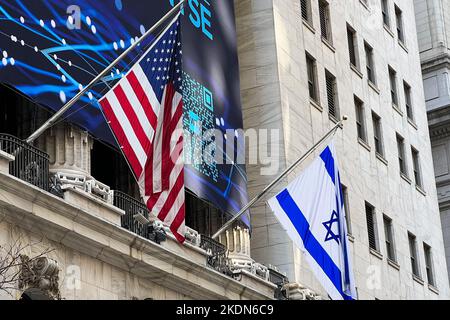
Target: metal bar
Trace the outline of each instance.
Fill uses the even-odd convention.
[[[186,0],[182,0],[176,5],[164,16],[143,35],[132,45],[126,50],[104,70],[100,73],[84,88],[68,102],[49,119],[45,123],[26,139],[26,142],[29,144],[39,137],[43,132],[54,124],[58,118],[59,118],[72,106],[89,90],[91,89],[93,85],[110,72],[111,69],[116,65],[127,55],[140,43],[151,34],[160,26],[180,8],[185,1]]]
[[[347,120],[347,116],[343,116],[342,120],[340,121],[328,132],[315,144],[300,158],[296,161],[284,171],[260,193],[256,196],[246,205],[230,220],[217,231],[212,237],[213,239],[217,239],[219,235],[225,231],[237,220],[250,208],[268,192],[280,181],[287,175],[297,166],[301,163],[318,148],[321,144],[323,142],[339,128],[343,128],[343,122]]]

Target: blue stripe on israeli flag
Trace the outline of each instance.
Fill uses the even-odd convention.
[[[356,292],[349,253],[342,193],[338,168],[334,150],[334,144],[330,144],[312,164],[298,177],[276,196],[268,201],[277,218],[292,240],[304,254],[313,272],[332,299],[341,299],[350,300],[356,298]]]

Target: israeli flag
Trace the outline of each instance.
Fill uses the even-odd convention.
[[[343,197],[334,147],[332,142],[311,165],[297,178],[290,185],[269,201],[269,205],[285,230],[290,237],[303,253],[315,275],[333,300],[351,300],[356,299],[356,291],[349,252]]]

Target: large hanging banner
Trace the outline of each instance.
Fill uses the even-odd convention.
[[[176,4],[177,0],[0,0],[0,82],[9,84],[41,105],[54,110],[58,110],[146,31]],[[185,151],[186,157],[186,186],[200,197],[209,201],[217,207],[229,213],[236,213],[247,201],[247,183],[245,170],[241,111],[234,8],[232,0],[187,0],[183,10],[182,31]],[[112,70],[110,74],[97,84],[74,106],[63,117],[89,131],[95,137],[114,146],[115,142],[101,112],[97,101],[130,67],[151,41],[151,37]]]

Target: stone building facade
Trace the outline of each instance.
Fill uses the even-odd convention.
[[[414,0],[416,16],[417,30],[425,94],[425,98],[428,117],[437,187],[439,204],[446,252],[447,269],[450,265],[450,209],[449,205],[450,185],[450,80],[450,1],[444,0],[425,1],[421,0]]]
[[[279,132],[277,143],[272,145],[273,150],[279,149],[281,159],[278,173],[296,160],[344,115],[348,115],[349,119],[334,137],[345,193],[353,263],[359,299],[448,299],[450,295],[432,159],[418,49],[413,1],[351,0],[347,1],[323,0],[235,0],[236,7],[242,96],[245,127],[271,129]],[[251,254],[256,260],[273,264],[286,273],[291,280],[326,295],[299,252],[282,229],[266,204],[261,202],[252,211],[252,229]],[[249,193],[255,195],[276,176],[260,176],[261,165],[249,165]],[[290,176],[284,184],[293,179],[304,166]]]
[[[346,198],[353,264],[359,299],[448,299],[450,294],[439,214],[424,100],[412,1],[386,1],[387,14],[383,15],[380,1],[370,0],[327,1],[273,0],[234,0],[238,35],[242,99],[245,129],[267,129],[277,140],[267,148],[281,153],[276,172],[281,172],[332,127],[343,114],[350,118],[335,137]],[[97,180],[90,151],[96,143],[85,133],[73,126],[62,124],[50,130],[35,145],[50,155],[48,172],[58,181],[52,188],[32,185],[41,168],[32,161],[23,175],[12,170],[21,156],[17,148],[0,151],[0,244],[8,246],[20,239],[26,246],[23,252],[24,266],[20,273],[19,287],[12,292],[12,299],[23,296],[71,299],[268,299],[288,297],[292,299],[316,299],[327,296],[298,251],[281,228],[267,206],[262,202],[252,210],[252,233],[238,227],[225,233],[220,240],[229,253],[227,262],[194,230],[188,229],[188,242],[180,247],[170,234],[160,237],[163,227],[138,211],[131,213],[115,201],[116,194],[111,187]],[[262,165],[248,165],[249,195],[255,195],[276,176],[261,174]],[[37,117],[33,114],[24,116],[25,130],[19,129],[15,133],[24,139],[36,126]],[[151,226],[153,234],[142,237],[141,225]],[[124,227],[124,217],[132,218],[133,226]],[[43,258],[27,264],[28,259],[43,253]],[[282,187],[300,171],[302,166],[278,187]],[[397,89],[391,90],[389,69]],[[284,284],[285,295],[275,283]],[[407,101],[405,93],[408,86],[411,99]],[[0,136],[0,143],[8,140],[7,136]],[[40,276],[36,279],[29,276],[33,272]],[[1,299],[11,297],[0,293]]]
[[[9,261],[7,252],[12,251],[17,264],[0,275],[0,299],[126,299],[234,299],[274,299],[277,290],[282,288],[275,284],[267,267],[257,263],[250,258],[249,239],[248,231],[238,228],[228,231],[226,237],[235,237],[231,245],[222,239],[228,247],[221,245],[218,249],[229,249],[229,254],[215,251],[216,245],[211,245],[193,229],[188,228],[186,244],[180,245],[165,227],[157,222],[147,221],[148,217],[142,212],[130,210],[137,203],[121,194],[121,199],[107,186],[95,180],[90,174],[90,151],[93,142],[91,137],[79,129],[67,124],[61,124],[49,131],[37,144],[50,153],[49,171],[58,181],[54,189],[45,187],[37,178],[46,171],[42,161],[31,155],[40,149],[29,149],[33,152],[23,156],[27,149],[22,145],[11,147],[10,141],[16,141],[14,137],[0,133],[0,261]],[[27,163],[24,170],[14,170],[22,163]],[[283,280],[285,276],[275,271],[276,275]]]

